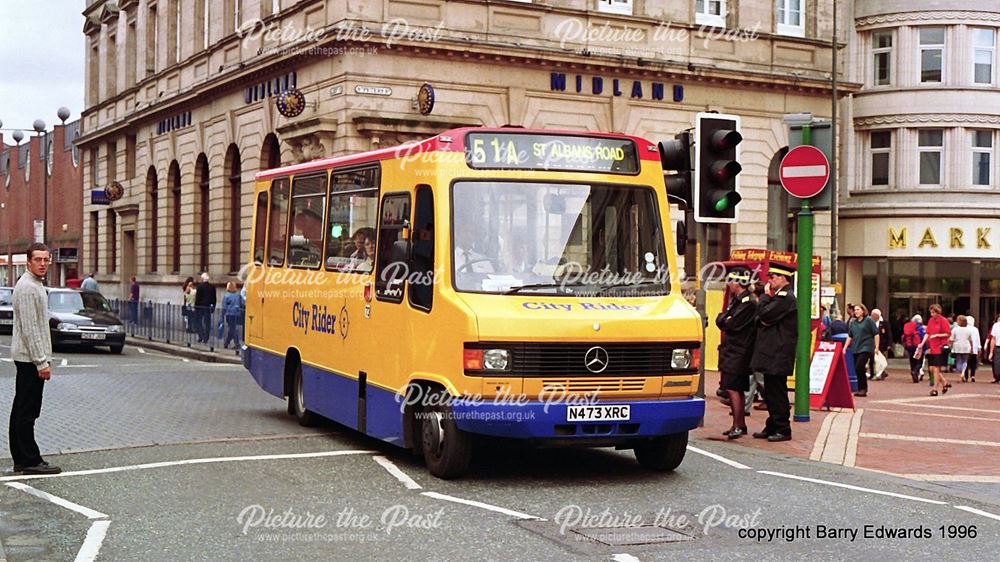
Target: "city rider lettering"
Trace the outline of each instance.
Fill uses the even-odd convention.
[[[572,304],[555,303],[533,302],[527,302],[522,304],[523,307],[529,310],[553,310],[572,311]]]
[[[293,324],[295,327],[302,328],[304,333],[308,332],[309,311],[300,303],[296,301],[293,305],[292,315],[293,317]]]

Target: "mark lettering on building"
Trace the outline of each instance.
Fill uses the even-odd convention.
[[[902,250],[908,248],[908,227],[902,227],[898,229],[891,226],[887,228],[888,250]],[[965,228],[949,227],[948,245],[949,249],[966,249],[965,234]],[[991,227],[977,227],[976,232],[976,249],[992,249],[992,242],[990,241]],[[928,226],[923,232],[917,248],[937,248],[939,244],[932,228]]]

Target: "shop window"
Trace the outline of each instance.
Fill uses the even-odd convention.
[[[805,19],[803,11],[804,0],[777,0],[777,34],[799,37],[804,37],[805,33]]]
[[[991,29],[978,28],[972,30],[973,46],[973,71],[975,84],[988,85],[993,85],[993,71],[995,52],[995,31]]]
[[[945,43],[945,29],[941,27],[923,27],[919,29],[920,69],[920,83],[941,83],[943,79],[943,67]]]
[[[631,15],[633,14],[633,0],[596,0],[597,4],[597,11],[601,12],[618,14]]]
[[[719,27],[725,27],[726,9],[726,4],[725,0],[696,0],[695,11],[695,23],[699,25],[703,25]]]
[[[886,186],[890,185],[892,135],[891,131],[874,131],[870,133],[870,149],[871,159],[870,178],[872,186]]]
[[[972,141],[973,173],[972,184],[979,186],[987,186],[991,185],[991,172],[993,145],[993,131],[989,130],[972,131]]]
[[[940,185],[942,174],[943,130],[918,130],[919,176],[919,185]]]
[[[893,47],[893,36],[891,31],[880,31],[872,34],[873,70],[872,84],[876,86],[885,86],[891,84],[891,78]]]

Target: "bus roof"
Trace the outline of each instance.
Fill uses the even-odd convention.
[[[258,172],[255,177],[258,181],[276,177],[303,173],[372,162],[428,152],[464,152],[465,135],[470,132],[495,132],[581,136],[627,139],[634,141],[638,150],[640,160],[659,160],[658,146],[639,137],[613,133],[601,133],[540,129],[529,129],[517,127],[464,127],[445,131],[434,137],[413,143],[353,154],[319,159]]]

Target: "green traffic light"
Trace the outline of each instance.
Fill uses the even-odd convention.
[[[726,210],[729,206],[729,200],[728,196],[724,196],[716,202],[714,207],[717,212],[722,212]]]

